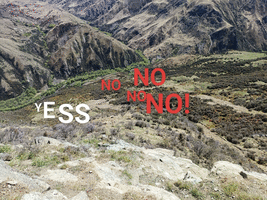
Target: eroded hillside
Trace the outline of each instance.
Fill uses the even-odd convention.
[[[2,2],[0,10],[2,19],[1,22],[1,47],[0,52],[1,56],[0,91],[0,100],[18,96],[24,92],[27,88],[32,87],[38,90],[43,88],[46,89],[49,82],[75,76],[79,74],[96,70],[103,69],[124,68],[143,59],[136,52],[120,42],[101,32],[91,27],[83,21],[67,13],[48,4],[40,3],[32,6],[31,1],[22,1],[14,3]]]
[[[147,67],[151,69],[159,67],[165,70],[167,78],[165,84],[157,88],[151,84],[145,86],[141,83],[134,87],[133,73],[123,72],[115,72],[103,77],[87,79],[81,77],[50,96],[36,102],[56,102],[54,114],[56,118],[44,120],[43,106],[38,113],[34,104],[19,110],[5,113],[1,116],[0,139],[0,151],[4,154],[0,154],[5,163],[0,161],[0,168],[9,173],[16,183],[9,181],[5,173],[0,177],[3,181],[0,186],[4,188],[5,196],[19,197],[23,199],[38,198],[51,198],[56,194],[63,199],[73,199],[77,195],[87,199],[159,199],[233,199],[231,198],[254,200],[266,199],[266,167],[267,163],[266,146],[267,117],[266,112],[266,67],[267,57],[265,53],[258,53],[230,51],[226,54],[203,56],[184,55],[170,58]],[[146,102],[127,102],[126,90],[142,90],[153,95],[157,101],[158,94],[162,93],[164,98],[171,93],[178,93],[184,101],[184,93],[190,93],[190,113],[186,115],[184,106],[180,113],[175,115],[165,112],[159,114],[153,106],[151,114],[146,113]],[[84,125],[75,122],[68,124],[59,123],[58,118],[64,116],[59,111],[58,106],[67,103],[74,106],[84,103],[90,106],[90,122]],[[108,80],[120,79],[123,86],[119,91],[101,91],[101,78]],[[177,102],[173,98],[170,103],[173,110],[177,107]],[[26,175],[19,175],[11,170],[7,165]],[[80,117],[73,109],[70,113],[75,117]],[[38,182],[39,188],[33,188],[32,182]]]
[[[185,53],[197,53],[204,54],[216,52],[221,52],[229,49],[236,50],[249,50],[253,51],[266,50],[266,36],[267,20],[266,11],[266,0],[240,0],[236,1],[218,0],[193,0],[189,1],[183,0],[164,0],[160,1],[156,0],[114,1],[66,1],[50,1],[78,16],[91,22],[92,25],[98,27],[102,30],[109,32],[116,38],[124,42],[133,48],[141,48],[149,58],[154,59]]]

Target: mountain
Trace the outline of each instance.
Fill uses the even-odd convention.
[[[266,0],[239,0],[235,1],[221,0],[138,0],[130,1],[126,0],[78,1],[69,0],[65,1],[61,1],[49,0],[50,3],[54,3],[81,18],[90,21],[92,25],[98,27],[102,30],[109,32],[116,38],[126,43],[130,47],[144,50],[144,54],[152,59],[157,59],[179,54],[188,53],[198,53],[202,54],[217,53],[223,52],[229,50],[237,50],[256,51],[267,50],[267,5]]]
[[[159,59],[180,54],[199,54],[220,53],[229,50],[235,50],[258,51],[267,50],[267,29],[266,0],[239,0],[235,1],[217,0],[189,0],[136,0],[132,1],[110,0],[90,1],[56,0],[49,0],[38,3],[27,0],[12,4],[7,1],[1,1],[0,15],[2,19],[0,23],[1,28],[0,39],[0,59],[2,64],[0,76],[0,99],[5,99],[17,96],[30,86],[40,89],[47,85],[52,74],[57,79],[63,79],[94,70],[109,68],[125,67],[132,63],[142,60],[134,50],[142,50],[145,56],[153,62]],[[92,28],[91,25],[100,29]]]
[[[18,199],[25,200],[46,199],[95,200],[99,199],[128,200],[138,199],[161,200],[176,200],[225,199],[254,200],[267,199],[266,187],[267,175],[267,58],[266,43],[266,1],[260,0],[243,1],[207,0],[46,0],[39,1],[26,0],[0,0],[0,184],[0,199]],[[147,85],[140,81],[135,85],[135,71],[136,67],[142,74],[151,75]],[[103,89],[102,80],[118,80],[114,90]],[[46,109],[45,102],[55,102],[55,104]],[[90,110],[79,109],[82,104],[88,105]],[[78,121],[86,118],[90,120],[83,125]],[[165,73],[155,73],[159,67]],[[44,117],[47,112],[55,118]],[[68,123],[61,122],[68,118]]]
[[[0,25],[1,29],[0,36],[0,100],[6,99],[20,95],[23,91],[29,87],[33,87],[39,90],[46,86],[50,80],[52,75],[57,79],[63,79],[75,76],[85,72],[89,72],[100,69],[112,69],[120,67],[123,68],[142,59],[136,52],[119,41],[96,29],[91,27],[84,21],[77,18],[61,9],[57,9],[52,5],[44,3],[34,4],[29,1],[23,1],[15,3],[10,3],[2,1],[0,8]]]

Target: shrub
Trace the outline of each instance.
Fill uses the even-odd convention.
[[[253,142],[252,142],[248,140],[244,143],[244,148],[253,148],[254,146]]]
[[[14,142],[18,142],[22,143],[24,139],[24,135],[25,136],[23,131],[19,128],[16,128],[12,127],[8,129],[7,129],[1,134],[0,141],[1,143]]]
[[[54,24],[51,24],[47,27],[52,28],[53,28],[57,25]]]
[[[41,158],[37,158],[32,162],[32,166],[42,167],[46,165],[47,165],[47,161]]]
[[[253,160],[254,162],[256,159],[255,153],[251,152],[249,152],[248,154],[247,152],[247,157]]]
[[[258,164],[264,165],[267,164],[267,158],[265,157],[260,157],[258,161]]]
[[[166,187],[167,191],[172,192],[173,188],[173,184],[171,182],[167,182],[167,183]]]
[[[142,120],[143,118],[140,114],[136,113],[135,113],[131,116],[134,118],[138,120]]]
[[[196,188],[195,188],[190,191],[191,195],[197,199],[203,199],[204,197],[204,195]]]
[[[135,139],[135,135],[132,133],[126,133],[126,135],[129,139],[134,140]]]
[[[67,169],[69,167],[65,164],[64,164],[59,168],[62,169]]]
[[[201,141],[197,141],[193,142],[193,149],[194,151],[197,155],[199,157],[203,155],[205,149],[207,149],[207,145],[206,145]]]
[[[37,92],[35,88],[31,87],[30,87],[26,90],[26,94],[29,96],[33,96],[37,94]]]
[[[190,184],[179,180],[180,181],[178,181],[173,184],[181,190],[189,190],[190,188]]]
[[[111,159],[118,160],[116,161],[121,161],[127,163],[133,162],[132,161],[132,159],[128,156],[126,151],[116,151],[118,152],[114,151],[110,151],[111,155]]]
[[[203,133],[203,128],[199,126],[198,125],[197,130],[201,133]]]
[[[126,170],[125,170],[121,173],[125,175],[130,179],[132,179],[133,178],[131,174]]]
[[[237,200],[263,200],[263,198],[259,196],[253,195],[249,195],[246,193],[242,193],[238,195]]]
[[[31,36],[31,33],[29,32],[25,33],[24,32],[23,36],[27,37]]]
[[[135,122],[135,126],[141,127],[142,128],[147,127],[150,125],[145,122],[140,120],[139,120]]]
[[[11,147],[8,145],[3,145],[5,146],[0,146],[0,153],[7,153],[11,151]]]
[[[128,122],[124,125],[126,129],[132,130],[133,128],[133,123],[134,122],[130,121]]]
[[[27,160],[29,157],[29,153],[24,149],[20,152],[19,153],[17,157],[19,160]]]
[[[223,190],[225,194],[229,197],[233,196],[233,194],[237,191],[238,187],[238,184],[236,183],[230,183],[230,184],[223,187]]]
[[[115,129],[110,129],[110,132],[112,136],[114,136],[118,135],[118,134],[120,130],[119,128]]]
[[[98,143],[100,142],[97,138],[93,138],[91,139],[87,139],[83,140],[83,143],[87,143],[93,145],[94,147],[98,147]]]
[[[214,192],[210,194],[211,197],[216,200],[221,200],[222,198],[220,194],[215,192]]]
[[[60,139],[65,139],[69,137],[69,136],[73,136],[75,134],[74,130],[75,132],[75,126],[71,124],[58,124],[53,127],[53,128],[55,132],[55,135],[54,133],[53,138]]]
[[[75,87],[81,87],[82,86],[82,82],[81,81],[77,81],[72,85]]]
[[[86,125],[86,131],[87,133],[91,133],[94,132],[95,128],[94,124],[93,124],[90,123]]]

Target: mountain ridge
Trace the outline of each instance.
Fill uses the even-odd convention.
[[[192,1],[182,0],[158,1],[154,0],[144,1],[137,0],[128,2],[129,1],[101,1],[101,8],[94,1],[90,1],[90,6],[85,6],[82,0],[79,4],[76,0],[67,2],[76,2],[76,6],[68,7],[66,3],[63,7],[63,1],[57,1],[57,5],[61,6],[71,12],[76,12],[75,15],[82,18],[90,21],[92,25],[100,28],[101,30],[109,32],[116,38],[127,43],[130,47],[143,50],[146,56],[154,60],[161,57],[165,58],[174,55],[186,53],[197,54],[204,54],[224,52],[228,50],[237,50],[256,51],[267,50],[267,36],[266,32],[267,28],[266,4],[266,0],[239,0],[234,2],[223,0],[190,0]]]

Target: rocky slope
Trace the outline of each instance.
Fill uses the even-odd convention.
[[[243,50],[258,51],[267,49],[267,29],[266,0],[240,0],[236,1],[218,0],[147,0],[123,1],[119,0],[105,1],[75,1],[71,0],[65,1],[56,1],[50,0],[49,2],[54,3],[74,14],[77,16],[90,21],[92,25],[112,33],[114,37],[126,43],[133,48],[138,48],[143,49],[148,57],[156,59],[173,55],[185,53],[198,53],[205,54],[225,51],[230,49],[239,50]]]
[[[0,161],[0,167],[1,171],[0,180],[0,193],[3,198],[7,197],[20,198],[23,200],[46,199],[56,200],[97,199],[112,199],[117,200],[144,199],[157,200],[166,199],[170,200],[189,199],[212,199],[216,198],[227,199],[237,194],[239,198],[257,199],[266,198],[266,191],[263,190],[266,187],[267,175],[251,171],[245,171],[240,165],[236,165],[226,161],[216,162],[211,170],[197,166],[190,160],[179,157],[175,157],[173,151],[159,148],[155,149],[151,149],[141,148],[132,144],[127,143],[122,140],[118,140],[113,144],[106,143],[104,148],[103,143],[99,143],[100,149],[89,145],[74,145],[70,143],[45,137],[39,137],[34,139],[35,143],[31,145],[31,148],[39,152],[39,157],[32,161],[27,159],[27,153],[25,150],[25,145],[17,145],[10,147],[13,150],[11,155],[18,154],[17,158],[10,162],[8,160],[6,154],[0,154],[7,162]],[[43,151],[52,158],[50,163],[46,163],[42,154],[40,151]],[[61,159],[67,156],[72,156],[70,161],[62,162]],[[83,158],[79,158],[78,152],[84,153]],[[8,164],[18,169],[14,170],[6,164]],[[18,171],[19,168],[23,170],[26,175]],[[0,146],[0,149],[7,148],[7,146]],[[227,192],[228,187],[234,191]],[[257,194],[262,196],[257,197]]]
[[[50,48],[51,56],[48,64],[55,75],[59,77],[67,77],[86,72],[103,69],[113,69],[117,67],[124,68],[130,64],[142,60],[135,52],[120,42],[86,25],[81,26],[70,23],[65,23],[56,27],[47,34],[46,39],[49,50]]]
[[[266,106],[263,106],[266,101],[266,53],[239,52],[233,51],[223,55],[197,56],[184,55],[167,59],[148,66],[152,69],[158,67],[165,70],[167,78],[165,84],[159,87],[138,85],[134,87],[133,74],[123,72],[110,74],[104,77],[87,80],[80,85],[73,84],[62,88],[53,95],[37,101],[36,103],[55,102],[59,105],[67,103],[74,106],[85,102],[91,109],[88,113],[91,118],[90,122],[82,125],[75,122],[68,124],[61,124],[57,118],[64,116],[56,106],[54,111],[55,119],[44,119],[42,106],[39,113],[33,104],[16,111],[1,113],[0,130],[0,167],[0,183],[0,192],[4,198],[39,199],[112,199],[116,200],[145,199],[238,199],[257,200],[266,199],[267,163],[266,151],[267,137],[266,133],[267,127]],[[184,100],[184,93],[190,93],[190,114],[185,114],[185,107],[176,115],[165,112],[159,115],[152,106],[152,114],[146,114],[146,102],[127,102],[127,90],[142,90],[155,96],[162,92],[164,98],[171,93],[178,93]],[[124,87],[117,91],[101,91],[101,82],[103,78],[107,80],[119,79]],[[177,101],[171,101],[172,109],[177,106]],[[80,117],[74,110],[70,114]]]
[[[94,29],[81,20],[68,13],[56,8],[52,5],[41,3],[35,5],[30,1],[23,1],[14,3],[1,1],[0,12],[1,20],[0,25],[1,29],[0,36],[0,100],[6,99],[20,95],[26,88],[33,87],[38,90],[47,85],[51,78],[51,74],[58,79],[68,78],[85,72],[89,72],[100,69],[111,69],[119,67],[123,68],[131,64],[142,60],[136,52],[120,42],[99,31]]]

